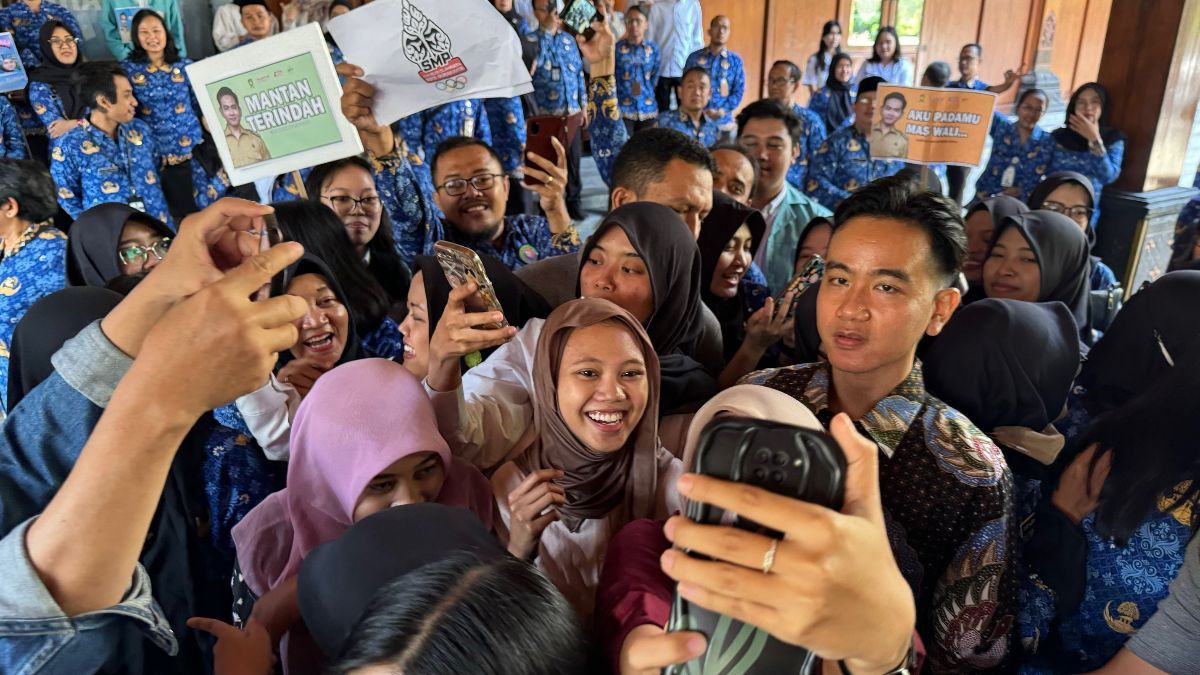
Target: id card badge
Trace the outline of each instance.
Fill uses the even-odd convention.
[[[475,129],[475,121],[473,118],[469,118],[464,121],[463,131],[462,135],[466,137],[473,137]]]
[[[558,67],[551,67],[551,79],[556,82],[561,80],[561,69]]]

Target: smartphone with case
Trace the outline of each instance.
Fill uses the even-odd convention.
[[[797,292],[787,310],[789,317],[794,311],[795,303],[803,293],[813,286],[819,283],[825,272],[825,263],[821,256],[814,254],[802,270],[791,279],[776,299],[776,307],[780,306],[784,297],[790,292]]]
[[[559,14],[564,30],[573,35],[583,35],[585,39],[591,39],[594,34],[594,29],[590,25],[597,20],[603,20],[604,16],[597,9],[594,3],[590,0],[565,0],[564,7]]]
[[[526,130],[527,134],[526,151],[536,154],[552,162],[557,162],[558,154],[551,139],[558,139],[565,154],[581,126],[581,114],[566,116],[558,116],[548,115],[527,117],[526,122]],[[526,173],[522,183],[527,186],[540,185],[544,182]],[[542,169],[525,158],[526,164],[536,169]]]
[[[846,464],[842,450],[832,437],[821,431],[760,419],[727,416],[716,418],[705,427],[700,438],[692,471],[725,480],[753,485],[777,494],[839,510],[843,505]],[[806,674],[813,670],[815,658],[808,650],[779,641],[763,630],[693,604],[675,593],[667,631],[689,630],[704,633],[709,644],[705,654],[691,661],[664,669],[665,675],[777,675]],[[730,524],[734,527],[778,539],[782,533],[708,504],[688,500],[685,516],[697,523],[711,525]],[[687,555],[706,560],[711,558],[684,550]]]
[[[434,244],[435,256],[452,287],[456,288],[474,280],[478,287],[478,292],[465,301],[467,313],[486,312],[499,312],[503,315],[503,308],[499,301],[493,286],[477,253],[471,249],[448,241],[439,241]],[[509,325],[505,318],[498,322],[490,322],[474,327],[487,330],[503,328]]]

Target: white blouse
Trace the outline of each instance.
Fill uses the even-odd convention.
[[[912,86],[914,82],[914,73],[911,61],[903,58],[887,64],[864,61],[859,70],[854,80],[855,86],[867,77],[876,76],[881,77],[889,83],[901,85]]]

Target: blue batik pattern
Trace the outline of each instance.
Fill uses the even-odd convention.
[[[22,130],[15,110],[6,97],[0,96],[0,134],[2,134],[0,145],[1,156],[5,158],[23,159],[27,157],[27,153]]]
[[[1010,167],[1014,169],[1012,186],[1021,190],[1016,198],[1023,202],[1027,201],[1031,191],[1047,174],[1055,153],[1056,144],[1051,134],[1039,127],[1035,127],[1026,141],[1022,144],[1016,122],[994,112],[990,134],[993,141],[990,158],[975,186],[975,198],[986,199],[1001,193],[1006,189],[1002,186],[1005,171]]]
[[[128,203],[136,197],[144,202],[146,213],[174,228],[158,176],[159,156],[149,127],[141,120],[133,119],[128,123],[117,126],[116,141],[86,121],[62,137],[52,150],[50,171],[58,188],[58,200],[63,209],[75,219],[86,209],[101,203]]]
[[[533,65],[532,78],[535,106],[539,115],[566,115],[581,112],[587,104],[587,88],[584,75],[582,58],[573,37],[562,30],[552,34],[540,28],[528,33],[524,38],[529,42],[538,45],[538,53]]]
[[[62,288],[65,283],[65,259],[67,243],[66,235],[53,227],[34,224],[24,232],[14,252],[0,258],[0,403],[7,410],[7,383],[10,361],[11,338],[16,326],[29,308],[38,300]]]
[[[827,137],[826,126],[822,117],[810,110],[798,104],[793,104],[792,108],[802,124],[798,156],[790,167],[786,178],[788,182],[798,189],[803,190],[806,182],[810,155],[817,150]]]
[[[458,235],[452,226],[439,219],[430,229],[426,244],[425,253],[432,254],[433,242],[444,239],[471,248],[480,254],[497,258],[513,271],[539,260],[578,251],[581,243],[578,232],[573,225],[561,234],[552,234],[549,222],[542,216],[520,214],[505,217],[503,244],[499,250],[490,243],[473,240]]]
[[[832,211],[851,193],[875,179],[896,174],[904,167],[904,163],[896,160],[870,160],[868,139],[853,125],[834,132],[820,145],[810,159],[808,179],[804,189],[808,195]]]
[[[193,61],[185,58],[176,63],[160,68],[147,63],[140,63],[127,60],[120,63],[129,76],[138,104],[137,117],[145,122],[151,129],[157,147],[167,164],[176,164],[190,157],[197,143],[202,141],[202,127],[197,112],[198,108],[185,69]]]
[[[44,131],[55,121],[67,118],[60,99],[51,85],[43,82],[30,82],[28,89],[28,104],[36,117],[38,126]]]
[[[1056,145],[1047,173],[1054,173],[1064,171],[1075,171],[1091,179],[1098,200],[1105,185],[1112,183],[1119,176],[1125,148],[1125,140],[1120,140],[1107,146],[1103,155],[1097,155],[1087,151],[1080,152],[1068,150],[1060,146]],[[1091,222],[1093,226],[1098,222],[1100,210],[1098,202],[1093,211]]]
[[[403,358],[403,338],[395,321],[386,315],[378,327],[361,339],[361,344],[365,352],[375,357],[390,359],[400,362]]]
[[[825,123],[827,133],[832,133],[828,119],[828,110],[831,97],[831,93],[828,87],[822,87],[810,97],[808,104],[808,109],[818,115]],[[849,115],[842,122],[839,128],[843,128],[851,125],[853,121],[853,115]],[[856,96],[856,87],[851,87],[851,99],[853,100]]]
[[[36,13],[24,2],[18,1],[0,10],[0,30],[12,33],[16,41],[24,67],[28,69],[41,65],[42,55],[39,40],[39,33],[42,25],[48,21],[60,21],[68,27],[74,36],[82,38],[83,33],[78,22],[69,9],[59,4],[44,0],[40,4],[39,9]]]
[[[272,187],[272,192],[271,203],[281,203],[296,200],[301,198],[301,188],[297,183],[293,172],[288,172],[277,177]],[[306,180],[312,168],[304,168],[299,171],[300,175],[301,183]]]
[[[741,104],[745,91],[745,71],[742,58],[736,53],[727,49],[715,56],[707,47],[690,54],[685,63],[684,72],[693,67],[705,68],[710,74],[712,95],[707,110],[722,110],[722,116],[715,121],[720,128],[728,128],[734,125],[732,114]]]
[[[400,121],[400,130],[409,148],[428,162],[432,160],[439,144],[449,138],[460,136],[471,136],[491,145],[492,137],[486,113],[480,99],[469,99],[449,103],[406,117]]]
[[[618,100],[622,119],[641,121],[655,118],[659,113],[654,91],[659,74],[661,55],[657,46],[648,40],[636,45],[625,40],[617,42],[616,53],[615,74]]]
[[[621,119],[616,94],[615,78],[611,76],[604,76],[591,79],[588,91],[589,96],[588,115],[590,121],[588,130],[592,153],[599,175],[606,185],[611,187],[613,166],[620,150],[629,138],[627,129]]]
[[[411,267],[415,256],[425,253],[430,224],[440,218],[440,212],[435,214],[431,190],[427,193],[423,188],[411,163],[402,150],[383,158],[371,158],[376,189],[392,223],[392,234],[401,258]]]
[[[492,140],[492,147],[500,157],[503,171],[511,174],[524,164],[523,154],[526,141],[525,117],[519,96],[509,98],[491,98],[482,100]]]
[[[689,116],[681,110],[671,110],[660,114],[657,119],[657,127],[676,130],[696,140],[706,148],[715,145],[719,141],[721,130],[717,123],[701,113],[700,118],[700,124],[698,128]]]
[[[945,88],[951,88],[968,89],[976,91],[985,91],[989,86],[988,84],[978,79],[974,79],[968,84],[964,83],[960,80],[954,80],[947,83]]]

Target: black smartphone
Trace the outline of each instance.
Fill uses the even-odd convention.
[[[603,19],[603,15],[598,10],[591,0],[565,0],[564,7],[559,16],[563,24],[564,30],[573,35],[581,35],[590,40],[594,33],[591,24],[598,19]]]
[[[761,419],[727,416],[714,419],[702,430],[692,471],[722,479],[756,486],[774,493],[839,510],[843,505],[846,465],[843,452],[832,437],[821,431]],[[810,673],[815,665],[815,657],[805,649],[779,641],[760,629],[693,604],[675,593],[667,631],[692,630],[705,634],[709,643],[706,653],[694,660],[664,669],[666,675],[777,675]],[[781,533],[712,505],[688,501],[685,515],[694,522],[711,525],[733,522],[732,526],[774,538],[781,538]],[[708,557],[684,550],[689,555],[703,559]]]

